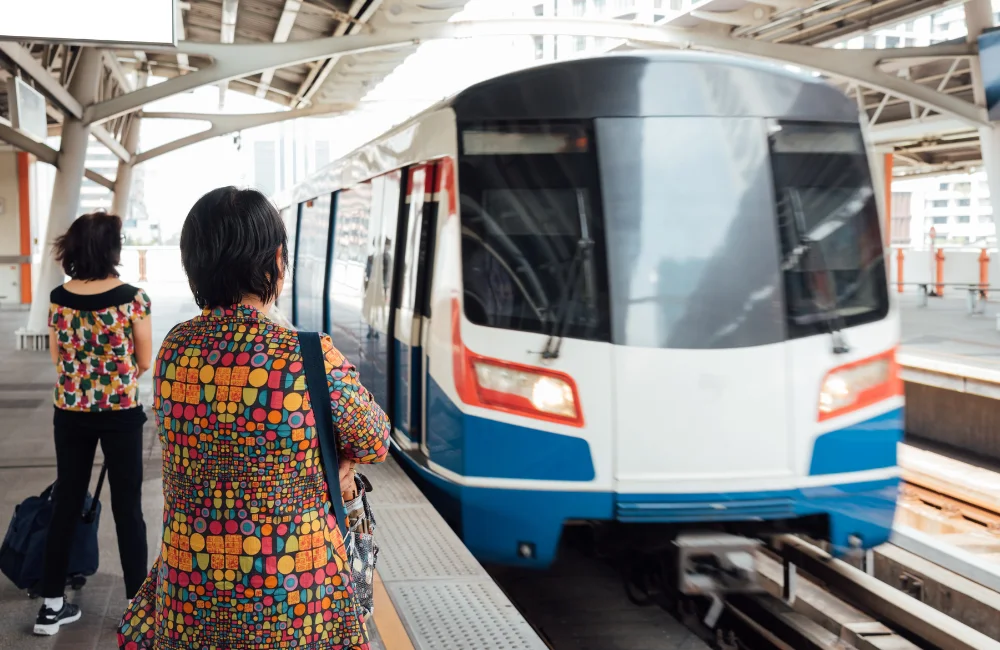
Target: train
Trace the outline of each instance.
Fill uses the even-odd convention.
[[[823,540],[837,557],[869,549],[889,539],[899,483],[896,449],[903,432],[903,391],[896,358],[901,326],[888,286],[881,216],[885,209],[856,104],[820,78],[767,63],[717,54],[675,51],[633,51],[538,65],[481,82],[422,112],[274,198],[290,232],[291,277],[278,303],[298,328],[327,331],[392,419],[392,453],[422,486],[479,561],[544,568],[552,564],[567,526],[596,526],[622,539],[666,540],[718,563],[779,534],[797,533]]]

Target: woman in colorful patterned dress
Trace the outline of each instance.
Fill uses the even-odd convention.
[[[51,292],[49,350],[59,376],[54,393],[54,432],[58,478],[54,492],[55,506],[47,538],[41,594],[45,599],[34,625],[35,634],[54,635],[60,626],[80,619],[80,609],[63,598],[74,532],[84,505],[98,441],[104,454],[127,596],[134,597],[148,572],[146,534],[141,505],[142,467],[142,430],[146,417],[139,399],[138,379],[150,366],[152,350],[150,300],[144,291],[121,281],[115,268],[120,264],[122,222],[118,216],[97,213],[81,216],[55,243],[56,257],[71,280]]]
[[[121,649],[189,650],[368,649],[366,628],[356,611],[344,543],[332,512],[314,425],[316,409],[332,409],[340,446],[342,488],[353,488],[353,464],[381,462],[388,454],[389,420],[360,382],[355,367],[323,336],[330,401],[310,405],[297,334],[266,317],[282,287],[287,260],[287,236],[278,212],[260,192],[229,187],[211,191],[194,204],[180,235],[182,261],[201,316],[176,326],[163,343],[156,360],[154,410],[163,447],[164,528],[160,558],[121,621],[119,640]]]

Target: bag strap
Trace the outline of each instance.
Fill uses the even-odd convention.
[[[333,422],[331,401],[320,336],[317,332],[298,332],[303,365],[322,458],[322,465],[326,476],[331,504],[343,539],[347,541],[347,520],[346,509],[340,489],[338,452]]]
[[[99,502],[100,495],[107,475],[107,465],[103,463],[100,471],[96,488],[88,510],[84,514],[84,519],[91,522],[96,516],[96,512]]]

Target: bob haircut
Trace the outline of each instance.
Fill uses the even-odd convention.
[[[65,233],[56,239],[53,246],[56,260],[60,262],[65,272],[70,278],[78,280],[97,280],[120,276],[116,268],[120,263],[122,243],[122,221],[119,216],[100,212],[84,214],[76,219]]]
[[[180,237],[181,258],[196,304],[203,309],[238,304],[245,296],[253,296],[268,304],[277,297],[283,269],[287,267],[287,236],[284,224],[272,203],[260,191],[227,186],[208,192],[195,203],[185,220]],[[276,257],[280,250],[282,259],[280,268]]]

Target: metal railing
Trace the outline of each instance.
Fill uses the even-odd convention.
[[[944,287],[959,288],[966,291],[966,298],[967,310],[968,314],[984,313],[989,291],[1000,290],[999,288],[976,283],[945,283],[933,281],[925,282],[910,282],[894,283],[898,286],[917,286],[920,298],[919,307],[927,307],[929,297],[940,297]]]

